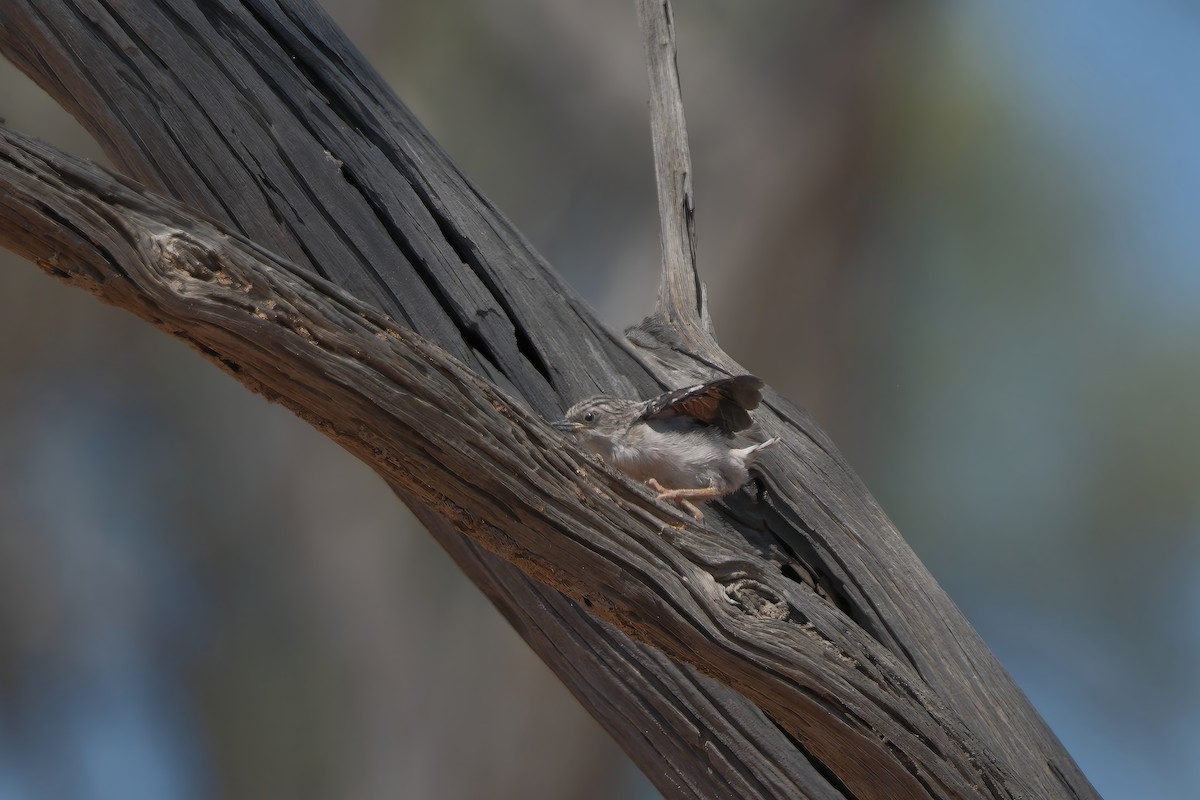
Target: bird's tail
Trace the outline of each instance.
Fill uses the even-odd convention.
[[[753,464],[758,458],[763,451],[781,441],[779,437],[773,437],[765,441],[743,448],[740,451],[744,458],[747,466]]]

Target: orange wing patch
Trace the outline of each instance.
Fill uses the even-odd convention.
[[[761,399],[762,380],[752,375],[741,375],[681,389],[666,394],[650,404],[643,415],[643,419],[663,419],[675,416],[686,416],[719,428],[727,433],[732,433],[749,427],[752,423],[749,412],[758,406]]]

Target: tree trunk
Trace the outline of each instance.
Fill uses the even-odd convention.
[[[658,313],[625,339],[609,334],[459,171],[317,7],[305,2],[149,0],[114,3],[11,0],[0,7],[0,48],[86,125],[127,178],[119,178],[11,133],[0,138],[0,241],[48,271],[186,340],[249,387],[283,403],[376,469],[581,701],[669,797],[1095,797],[1094,791],[1011,680],[901,538],[827,438],[804,413],[770,391],[757,417],[764,433],[785,440],[764,463],[764,494],[739,493],[714,506],[700,527],[564,442],[543,422],[583,395],[601,391],[637,396],[740,369],[717,347],[705,322],[702,289],[678,262],[667,271]],[[680,185],[681,199],[663,210],[690,212],[690,186]],[[687,233],[667,248],[690,247]]]

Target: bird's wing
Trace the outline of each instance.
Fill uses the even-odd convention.
[[[747,428],[752,424],[749,412],[760,404],[762,380],[752,375],[741,375],[671,391],[648,402],[641,419],[664,419],[677,416],[686,416],[716,427],[730,434]]]

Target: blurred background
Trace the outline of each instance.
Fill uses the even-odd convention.
[[[1107,799],[1200,797],[1200,159],[1200,11],[1178,0],[977,3],[676,0],[679,58],[695,170],[700,262],[720,340],[734,357],[813,413]],[[177,342],[4,254],[0,286],[0,798],[654,798],[655,792],[369,471],[282,409],[251,395]],[[643,61],[633,4],[562,0],[338,0],[335,17],[466,171],[614,328],[629,326],[651,310],[659,256]],[[11,127],[99,160],[97,147],[44,95],[7,64],[0,65],[0,113]]]

